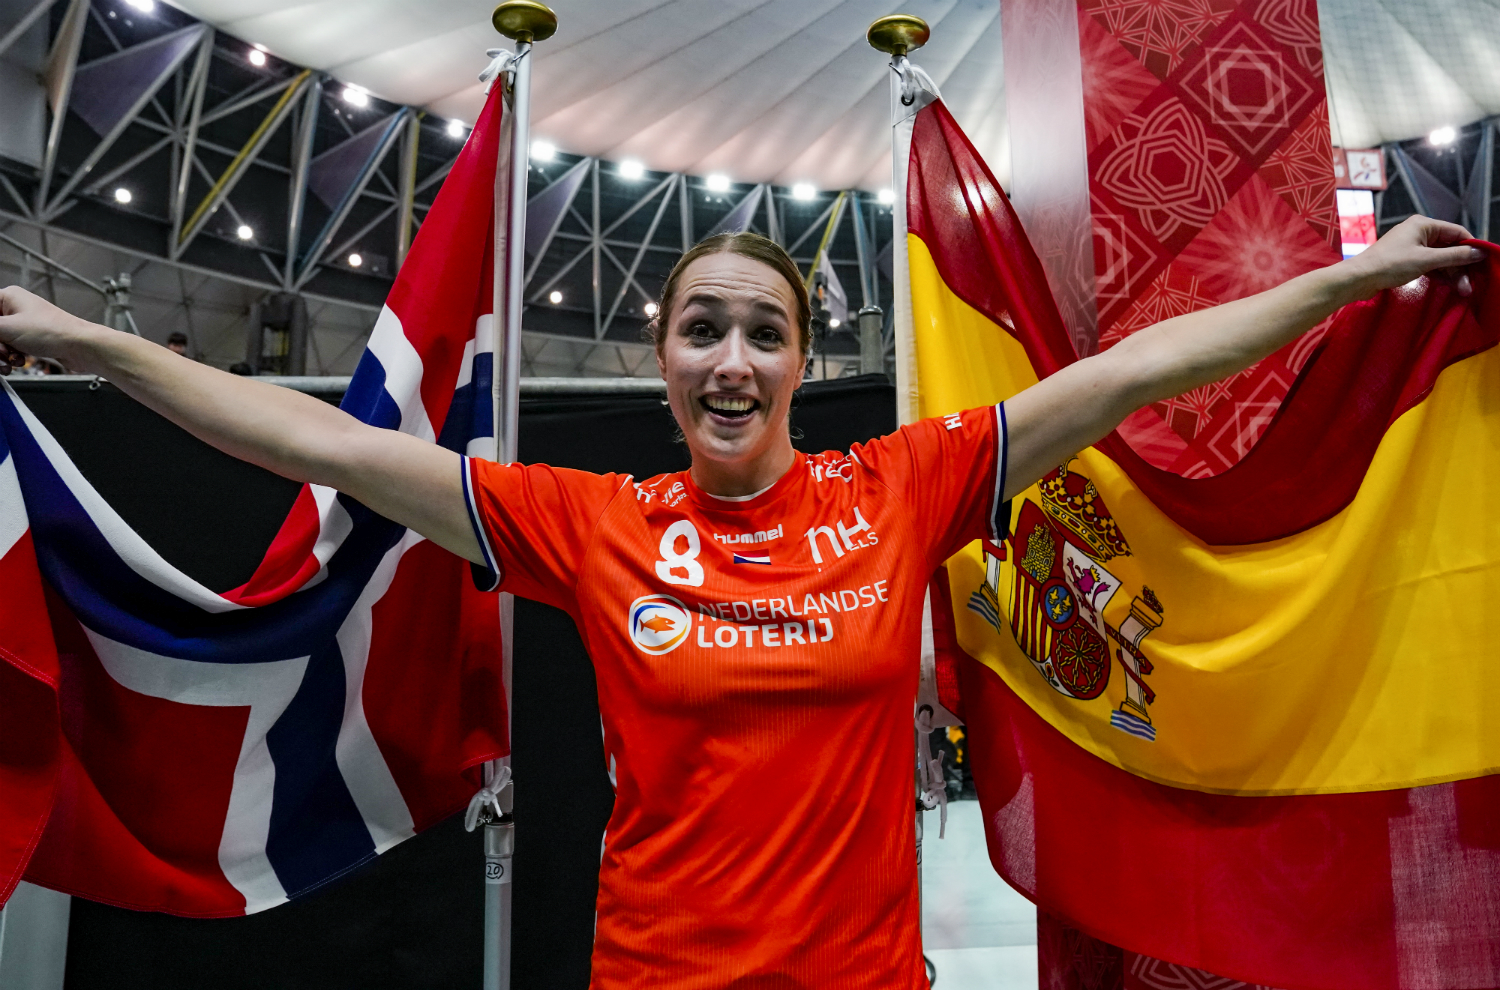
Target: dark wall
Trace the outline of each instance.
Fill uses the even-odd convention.
[[[133,912],[75,899],[69,938],[66,990],[298,990],[479,988],[482,945],[483,887],[481,841],[454,818],[416,837],[331,888],[271,911],[244,918],[204,921]],[[583,990],[587,987],[600,842],[613,800],[603,761],[594,673],[570,618],[560,610],[517,600],[513,743],[516,833],[512,985],[519,990]],[[299,489],[296,485],[214,451],[107,386],[13,380],[22,396],[114,508],[166,559],[215,590],[236,587],[250,576]],[[687,450],[672,440],[673,424],[662,400],[648,396],[558,396],[522,401],[520,459],[590,470],[629,472],[640,478],[687,467]],[[792,414],[800,450],[839,449],[895,429],[894,391],[880,376],[806,385]]]

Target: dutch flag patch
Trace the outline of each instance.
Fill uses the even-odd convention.
[[[768,554],[757,555],[733,553],[733,563],[738,564],[750,564],[771,565],[771,560]]]

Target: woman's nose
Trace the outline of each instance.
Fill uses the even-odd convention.
[[[715,378],[726,381],[742,380],[750,376],[751,370],[748,347],[741,333],[731,332],[722,340],[715,368]]]

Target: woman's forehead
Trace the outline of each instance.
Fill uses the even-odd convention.
[[[785,277],[777,270],[755,259],[728,252],[721,252],[696,258],[681,274],[678,295],[683,309],[691,305],[718,305],[749,304],[777,309],[789,317],[797,311],[797,300]]]

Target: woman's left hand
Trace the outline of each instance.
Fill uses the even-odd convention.
[[[1474,236],[1459,225],[1415,214],[1393,228],[1365,251],[1345,261],[1357,274],[1362,296],[1369,296],[1381,290],[1403,285],[1434,270],[1458,268],[1484,260],[1485,250],[1460,243]],[[1467,295],[1469,288],[1466,276],[1459,275],[1459,291]]]

